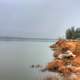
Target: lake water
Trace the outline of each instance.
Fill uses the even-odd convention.
[[[35,42],[31,41],[0,41],[0,80],[38,80],[38,79],[42,74],[39,70],[30,68],[31,65],[33,64],[37,65],[35,64],[47,64],[51,59],[52,61],[52,52],[49,47],[52,43],[53,42],[42,42],[36,41],[38,42],[33,41]]]

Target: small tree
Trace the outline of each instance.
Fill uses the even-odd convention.
[[[76,39],[80,38],[80,28],[76,28],[76,29],[73,27],[72,27],[66,30],[66,39]]]

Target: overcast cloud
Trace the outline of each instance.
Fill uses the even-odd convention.
[[[63,37],[66,30],[68,28],[72,26],[80,27],[80,0],[0,0],[0,36],[10,36],[27,37],[39,37],[44,38],[42,37],[47,38],[54,38]]]

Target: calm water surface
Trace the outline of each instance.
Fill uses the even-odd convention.
[[[37,41],[39,42],[24,41],[0,41],[0,80],[38,80],[38,79],[42,73],[40,71],[36,69],[32,69],[31,70],[30,65],[35,64],[35,65],[38,64],[45,64],[49,62],[52,58],[52,52],[49,47],[52,43],[53,42],[41,42]]]

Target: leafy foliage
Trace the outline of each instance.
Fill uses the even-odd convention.
[[[73,27],[72,27],[66,30],[66,39],[79,39],[80,37],[80,28],[76,28],[76,29]]]

